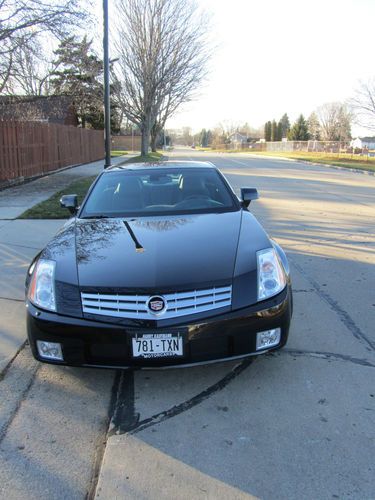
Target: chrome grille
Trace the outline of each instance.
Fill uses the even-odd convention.
[[[232,286],[216,287],[210,289],[171,293],[160,295],[165,301],[166,305],[165,310],[159,314],[152,313],[147,306],[148,300],[154,295],[133,295],[81,293],[83,312],[98,315],[134,319],[167,319],[199,313],[217,309],[231,305]]]

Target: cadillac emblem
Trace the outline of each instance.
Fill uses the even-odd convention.
[[[160,314],[164,312],[166,308],[166,301],[163,297],[159,296],[151,296],[147,303],[147,306],[150,312],[154,314]]]

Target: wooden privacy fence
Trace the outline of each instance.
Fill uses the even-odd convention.
[[[34,122],[0,121],[0,186],[19,179],[32,177],[72,165],[90,162],[104,158],[104,140],[103,131],[77,128],[72,126]]]
[[[137,135],[129,135],[125,136],[112,136],[111,141],[111,146],[113,150],[139,151],[140,151],[141,147],[141,137]]]

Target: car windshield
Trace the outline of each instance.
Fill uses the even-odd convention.
[[[97,181],[83,207],[80,217],[84,218],[97,217],[114,217],[164,215],[198,213],[225,212],[238,210],[236,199],[218,172],[213,169],[187,168],[166,168],[117,171],[105,173]]]

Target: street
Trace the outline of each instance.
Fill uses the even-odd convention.
[[[24,278],[28,263],[61,225],[62,221],[12,220],[17,210],[0,221],[0,308],[0,499],[158,498],[175,499],[209,498],[314,499],[375,499],[375,327],[375,176],[291,161],[254,157],[244,154],[217,154],[180,148],[170,154],[170,159],[211,161],[222,171],[238,194],[240,187],[257,187],[260,198],[249,207],[267,231],[286,251],[291,267],[294,295],[294,314],[288,345],[276,353],[241,360],[196,367],[155,371],[113,371],[43,365],[33,360],[25,341]]]

